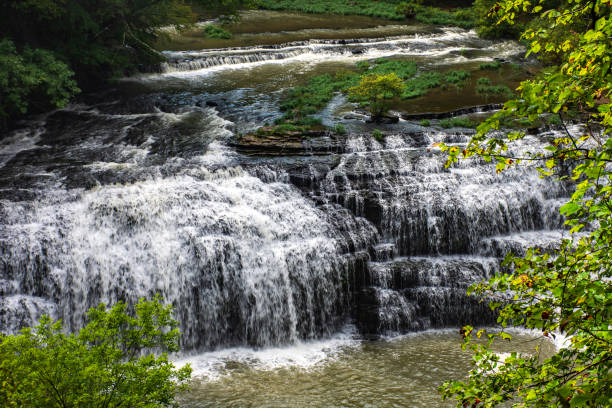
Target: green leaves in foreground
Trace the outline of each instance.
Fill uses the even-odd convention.
[[[0,407],[85,407],[92,408],[113,407],[148,408],[176,406],[175,394],[186,387],[191,371],[189,366],[176,370],[165,353],[153,355],[153,351],[179,351],[177,322],[171,317],[172,307],[162,305],[160,297],[150,301],[141,300],[135,307],[135,315],[129,314],[125,303],[119,303],[110,308],[102,304],[88,312],[89,323],[76,334],[65,334],[61,322],[55,322],[44,316],[37,327],[25,329],[18,335],[0,337]]]
[[[545,359],[515,354],[504,360],[490,350],[492,339],[509,337],[503,332],[491,333],[465,328],[465,346],[474,352],[474,368],[465,381],[446,382],[441,388],[443,397],[456,399],[458,407],[493,407],[504,403],[518,407],[612,407],[612,248],[612,111],[610,102],[612,79],[609,73],[612,44],[607,40],[612,34],[610,1],[575,0],[555,9],[544,10],[545,2],[501,1],[493,10],[501,21],[512,23],[518,13],[530,13],[546,22],[538,31],[526,31],[522,37],[530,43],[530,53],[551,54],[562,61],[559,66],[549,68],[536,78],[523,82],[519,88],[521,98],[506,103],[503,110],[479,126],[478,132],[466,147],[444,146],[449,155],[447,166],[462,158],[477,156],[496,164],[497,173],[525,161],[535,163],[542,177],[551,177],[574,188],[571,199],[560,208],[572,235],[571,239],[561,241],[556,250],[546,254],[532,248],[523,259],[508,254],[504,263],[506,273],[500,273],[488,281],[474,286],[472,292],[492,301],[491,307],[499,311],[499,322],[502,327],[517,326],[535,330],[545,337],[567,339],[557,354]],[[555,137],[542,139],[542,150],[512,154],[511,146],[526,135],[518,132],[503,134],[497,130],[506,118],[518,118],[532,122],[543,114],[558,115],[562,132]],[[471,342],[474,334],[487,337],[490,341],[482,347]],[[580,119],[584,126],[567,126],[569,116]]]
[[[56,59],[52,53],[46,50],[25,48],[22,53],[18,53],[12,41],[5,39],[0,39],[0,129],[6,124],[9,119],[28,113],[36,113],[65,106],[73,95],[79,92],[76,82],[73,78],[74,74],[67,65]]]

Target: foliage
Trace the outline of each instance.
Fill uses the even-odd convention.
[[[444,80],[449,83],[456,84],[460,83],[465,80],[469,78],[470,78],[471,74],[468,72],[464,70],[460,70],[456,71],[452,71],[448,73],[444,76]]]
[[[204,27],[204,31],[206,35],[208,38],[225,39],[231,39],[232,37],[232,33],[220,27],[210,24],[209,24]]]
[[[384,135],[380,130],[376,129],[375,129],[372,134],[373,138],[379,142],[383,142],[384,140]]]
[[[479,68],[482,70],[497,70],[501,69],[502,63],[498,61],[494,61],[492,62],[487,62],[480,64]]]
[[[339,123],[334,126],[334,131],[338,134],[343,135],[347,133],[345,126],[342,124]]]
[[[25,48],[22,53],[18,53],[12,41],[5,39],[0,41],[0,128],[5,127],[10,119],[14,119],[29,112],[34,113],[65,106],[71,97],[79,91],[73,78],[74,73],[62,62],[57,60],[51,52],[45,50]]]
[[[163,58],[150,46],[159,34],[159,28],[168,25],[184,25],[192,22],[194,17],[189,7],[180,0],[106,0],[98,1],[72,0],[53,1],[49,0],[29,0],[25,2],[17,0],[8,0],[0,19],[0,35],[13,39],[19,48],[27,44],[38,47],[52,50],[74,70],[81,85],[110,77],[121,75],[136,69],[136,65],[140,63],[150,64]]]
[[[439,121],[439,125],[443,128],[452,128],[456,127],[471,128],[476,127],[476,123],[465,117],[454,117],[447,119],[443,119]]]
[[[391,1],[382,1],[374,2],[367,0],[355,0],[351,1],[337,0],[312,0],[307,2],[299,0],[259,0],[258,4],[260,8],[272,10],[289,10],[315,14],[363,15],[368,16],[385,18],[393,20],[400,20],[405,18],[405,15],[397,14],[395,10],[396,4]]]
[[[19,335],[0,337],[0,405],[4,407],[139,407],[148,408],[176,406],[175,394],[186,387],[191,370],[188,366],[176,370],[165,354],[150,354],[152,350],[178,351],[179,334],[176,321],[171,317],[172,307],[162,305],[160,297],[150,301],[141,300],[135,307],[135,315],[130,314],[125,303],[119,303],[110,308],[102,304],[88,311],[89,323],[76,334],[65,334],[60,321],[54,322],[47,316],[43,317],[37,327],[24,329]]]
[[[476,88],[476,92],[487,96],[494,95],[505,95],[509,97],[513,95],[512,91],[507,86],[501,85],[478,85]]]
[[[475,23],[474,15],[471,9],[459,9],[452,11],[447,11],[429,7],[417,7],[416,12],[415,19],[426,24],[430,24],[448,26],[454,26],[469,29],[474,27]]]
[[[235,22],[239,17],[238,13],[241,9],[254,7],[256,4],[256,0],[186,0],[186,3],[194,10],[205,12],[209,16],[219,16],[219,20],[225,23],[226,22],[230,23]]]
[[[312,78],[306,86],[299,86],[294,88],[290,91],[288,96],[281,105],[281,110],[286,112],[285,117],[281,120],[294,119],[300,119],[315,113],[327,105],[332,98],[335,92],[343,91],[359,83],[359,75],[351,72],[339,72],[334,76],[326,74]]]
[[[401,60],[391,60],[380,58],[375,61],[373,66],[371,66],[367,72],[367,74],[385,75],[393,73],[403,80],[405,80],[414,77],[417,72],[417,64],[411,61]]]
[[[357,99],[364,99],[368,101],[371,114],[375,118],[383,116],[387,111],[389,107],[389,101],[401,95],[403,90],[402,80],[394,73],[390,73],[385,75],[374,74],[370,74],[363,77],[358,85],[349,89],[349,95]]]
[[[402,20],[408,17],[414,17],[419,21],[427,24],[446,25],[452,25],[467,28],[474,28],[474,16],[470,9],[460,9],[453,11],[448,11],[416,4],[417,2],[403,2],[391,0],[381,1],[357,0],[312,0],[307,2],[300,0],[258,0],[259,7],[272,10],[289,10],[317,14],[361,15],[384,18],[394,20]]]
[[[430,126],[430,121],[426,119],[424,119],[420,121],[420,125],[424,127],[426,127]]]
[[[406,17],[407,18],[411,18],[415,17],[416,13],[416,8],[414,3],[410,2],[401,2],[396,5],[395,10],[394,10],[397,15],[402,15]]]
[[[490,15],[490,11],[493,10],[498,0],[474,0],[473,6],[472,8],[476,18],[477,31],[480,37],[489,39],[508,38],[517,39],[524,28],[524,24],[511,24],[507,21],[497,25],[497,20],[494,16]]]
[[[492,83],[490,79],[486,77],[482,77],[478,79],[477,84],[480,85],[492,85]]]
[[[440,74],[436,72],[418,72],[417,65],[412,61],[397,59],[392,60],[381,58],[374,61],[362,61],[356,64],[358,72],[340,71],[334,75],[325,74],[310,79],[307,85],[293,88],[281,104],[281,110],[285,112],[284,116],[278,119],[276,123],[308,119],[308,115],[314,114],[326,106],[336,93],[348,93],[349,101],[358,103],[364,107],[368,107],[371,101],[370,97],[362,93],[348,92],[352,88],[357,87],[366,76],[383,76],[394,74],[401,80],[402,89],[399,95],[400,99],[409,99],[423,96],[431,89],[439,87],[446,89],[448,83],[461,88],[465,81],[471,77],[471,73],[464,70],[451,71],[444,74]],[[482,90],[485,95],[493,94],[500,95],[510,90],[506,87],[498,86]]]
[[[530,53],[555,55],[562,63],[546,70],[534,79],[523,82],[519,88],[520,98],[507,102],[501,111],[479,126],[478,132],[464,150],[454,146],[443,146],[449,153],[449,165],[462,157],[479,156],[488,161],[496,162],[498,172],[524,161],[536,163],[543,177],[550,177],[573,186],[574,191],[570,200],[560,208],[572,235],[561,242],[554,252],[546,254],[532,248],[523,259],[509,254],[503,264],[509,270],[473,287],[474,293],[496,299],[490,306],[498,310],[501,328],[511,325],[537,330],[546,337],[567,336],[566,345],[550,358],[513,354],[503,361],[489,349],[491,339],[510,337],[504,331],[493,333],[465,328],[465,345],[474,351],[475,367],[466,380],[446,383],[441,389],[444,397],[457,399],[457,406],[497,406],[510,400],[517,406],[551,407],[607,407],[612,405],[612,333],[609,326],[612,321],[612,189],[612,118],[610,60],[612,45],[608,40],[612,32],[610,1],[575,0],[547,10],[541,2],[533,4],[525,0],[500,2],[496,16],[502,21],[512,23],[519,12],[528,13],[541,20],[539,28],[526,30],[521,37],[529,43]],[[565,133],[557,137],[542,139],[543,149],[529,152],[519,156],[510,154],[508,148],[525,134],[512,131],[503,138],[495,131],[506,118],[513,118],[533,122],[543,114],[557,115]],[[565,124],[570,114],[582,116],[585,126],[569,127]],[[485,346],[474,346],[471,340],[474,335],[487,337],[490,341]],[[586,28],[578,32],[572,28],[581,26]]]
[[[14,59],[14,54],[3,53],[4,63],[11,59],[11,70],[21,79],[10,79],[11,94],[18,94],[21,101],[15,108],[3,108],[3,118],[21,113],[26,105],[29,111],[51,108],[65,103],[63,94],[59,104],[53,101],[45,105],[39,95],[34,95],[29,84],[25,84],[27,91],[16,90],[12,84],[29,78],[40,77],[40,89],[56,79],[65,83],[64,89],[71,95],[77,87],[68,81],[68,71],[73,71],[80,88],[94,89],[104,84],[106,80],[122,76],[156,65],[165,58],[153,48],[153,44],[164,32],[162,28],[172,25],[180,28],[195,22],[195,15],[188,4],[182,0],[5,0],[0,15],[0,39],[8,39],[12,41],[18,53],[27,59],[31,53],[36,54],[35,59],[49,61],[49,69],[41,67],[40,76],[28,74],[32,72],[32,65],[20,66],[28,62]],[[235,12],[238,6],[250,3],[246,0],[189,0],[190,5],[195,3],[217,12]],[[58,91],[63,87],[58,85],[54,89],[49,89],[50,99],[63,92]],[[30,109],[39,105],[40,109]]]

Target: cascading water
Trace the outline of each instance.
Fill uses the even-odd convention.
[[[461,54],[470,50],[474,51],[482,48],[495,50],[498,58],[511,56],[517,52],[517,45],[513,42],[504,43],[504,47],[479,39],[474,31],[467,32],[461,29],[447,28],[441,32],[425,35],[418,34],[380,38],[373,38],[330,40],[316,40],[300,41],[263,47],[259,46],[195,51],[166,51],[167,62],[162,63],[160,68],[162,73],[176,73],[207,69],[215,67],[224,68],[242,64],[269,63],[273,61],[300,60],[300,61],[350,59],[369,59],[387,56],[437,57],[446,56],[459,60],[464,59]]]
[[[290,69],[292,63],[315,65],[321,61],[370,59],[382,56],[414,56],[432,63],[467,59],[459,50],[471,50],[474,61],[500,56],[499,44],[477,39],[473,32],[451,29],[429,35],[353,40],[318,40],[267,47],[249,47],[191,52],[167,52],[170,59],[159,74],[137,78],[135,84],[146,89],[135,96],[105,96],[103,101],[55,112],[0,141],[0,331],[11,333],[34,322],[44,313],[63,320],[71,330],[83,325],[87,309],[99,302],[134,301],[159,293],[175,307],[187,352],[243,345],[272,346],[331,336],[348,322],[356,322],[363,335],[377,335],[495,320],[485,305],[466,296],[464,288],[496,271],[499,257],[508,249],[520,251],[533,242],[543,246],[562,235],[558,206],[567,193],[560,184],[543,181],[532,168],[518,168],[496,176],[490,165],[472,160],[446,170],[443,155],[432,146],[437,142],[466,143],[470,133],[426,131],[403,121],[391,129],[383,143],[374,140],[355,124],[355,133],[346,137],[329,134],[309,140],[292,154],[236,149],[238,132],[247,131],[279,116],[278,104],[285,82],[271,91],[249,70],[273,60],[287,68],[286,77],[302,75],[305,69]],[[344,101],[339,97],[321,114],[331,116]],[[503,51],[510,57],[518,48],[512,43]],[[212,100],[226,100],[214,109],[205,105]],[[525,148],[538,140],[526,139]]]

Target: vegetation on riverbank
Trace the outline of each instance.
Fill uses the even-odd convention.
[[[232,33],[225,29],[211,24],[209,24],[204,27],[204,31],[206,35],[208,38],[225,39],[231,39],[232,37]]]
[[[257,4],[260,8],[272,10],[286,10],[317,14],[360,15],[384,18],[392,20],[403,20],[407,18],[407,6],[412,10],[408,15],[423,23],[441,25],[449,25],[467,28],[473,28],[475,24],[475,17],[470,8],[458,9],[450,11],[423,5],[416,2],[407,2],[390,0],[384,1],[354,0],[315,0],[306,2],[299,0],[258,0]]]
[[[80,88],[87,90],[103,86],[108,79],[122,76],[159,63],[164,58],[151,47],[156,39],[163,34],[160,28],[171,25],[180,27],[195,23],[196,16],[189,5],[196,5],[218,13],[231,13],[248,2],[241,0],[175,0],[110,1],[85,2],[80,0],[65,0],[60,2],[52,0],[7,0],[0,14],[0,41],[2,45],[0,83],[0,130],[26,113],[36,113],[63,106]]]
[[[534,79],[523,82],[519,88],[520,98],[507,102],[502,110],[480,125],[477,133],[466,147],[442,146],[449,153],[448,166],[462,158],[478,157],[496,163],[497,173],[523,162],[535,164],[543,177],[550,177],[567,185],[573,192],[571,199],[559,208],[570,235],[559,242],[555,250],[544,253],[536,248],[528,250],[525,258],[509,253],[504,262],[505,271],[473,287],[471,291],[489,302],[492,309],[499,311],[498,321],[503,329],[497,331],[477,330],[469,326],[461,330],[465,339],[464,346],[474,352],[474,368],[464,379],[445,383],[441,389],[443,397],[456,399],[458,407],[494,407],[507,405],[539,407],[608,407],[612,401],[612,330],[612,165],[612,79],[609,73],[612,44],[608,39],[612,30],[611,3],[602,1],[578,0],[547,8],[547,2],[533,4],[526,0],[504,0],[498,4],[493,17],[507,24],[514,23],[521,13],[531,14],[533,21],[540,20],[538,30],[527,29],[522,36],[529,45],[530,52],[561,63],[550,67]],[[512,338],[504,329],[509,326],[517,326],[533,330],[550,339],[565,338],[563,346],[550,358],[541,358],[535,350],[533,355],[513,353],[504,358],[491,350],[492,341]],[[542,138],[543,149],[519,154],[511,152],[516,141],[526,137],[524,132],[512,132],[503,137],[496,130],[507,120],[533,122],[543,114],[557,118],[564,132],[556,137]],[[572,116],[581,118],[582,126],[570,126],[569,121]],[[485,345],[475,345],[474,337],[489,339]]]
[[[88,311],[88,325],[76,333],[66,334],[60,320],[55,322],[45,315],[35,328],[27,328],[17,335],[0,335],[0,407],[108,407],[157,408],[176,406],[175,395],[187,387],[191,372],[189,365],[177,370],[170,361],[165,351],[174,352],[179,350],[177,322],[172,318],[172,307],[162,305],[160,297],[149,301],[141,300],[135,307],[135,313],[130,313],[126,304],[120,302],[109,308],[102,304]]]
[[[419,72],[417,65],[414,61],[379,59],[374,61],[362,61],[356,64],[355,71],[340,71],[334,75],[326,74],[311,78],[307,84],[291,89],[280,105],[284,115],[276,121],[276,125],[287,123],[303,125],[326,106],[336,94],[345,94],[348,100],[370,110],[374,117],[382,117],[393,102],[425,96],[429,90],[439,88],[444,90],[455,89],[459,90],[465,87],[467,81],[472,77],[472,73],[465,70],[456,70],[444,73],[432,72]],[[481,78],[475,91],[485,97],[504,94],[513,95],[506,85],[494,85],[489,78]],[[458,126],[467,127],[475,127],[477,123],[470,121],[454,119],[440,122],[441,126],[452,127]],[[374,86],[391,74],[398,80],[393,80],[393,90]]]

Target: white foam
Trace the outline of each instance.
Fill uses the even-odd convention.
[[[348,348],[355,348],[362,342],[357,339],[356,328],[348,324],[341,332],[328,339],[299,342],[289,346],[258,349],[243,347],[230,348],[201,354],[179,359],[174,362],[175,366],[180,367],[190,364],[192,369],[192,377],[202,378],[211,381],[217,380],[226,374],[222,372],[228,363],[248,363],[251,367],[261,370],[272,370],[289,367],[295,367],[307,370],[338,357],[340,353]]]

